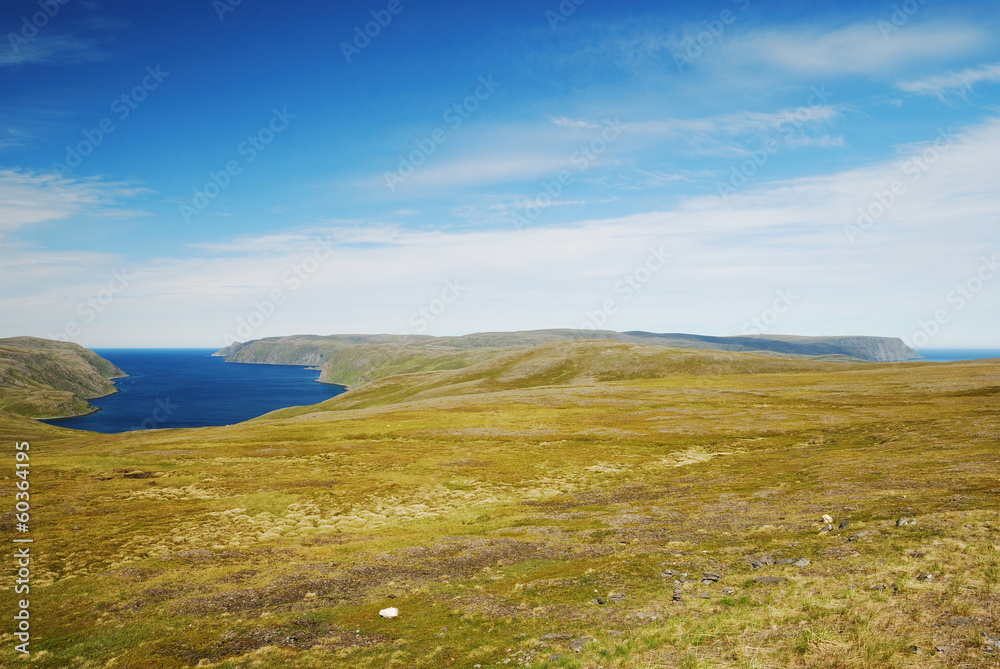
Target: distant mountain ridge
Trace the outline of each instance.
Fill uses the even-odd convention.
[[[96,410],[87,400],[105,396],[116,391],[111,379],[126,376],[124,372],[110,362],[77,344],[29,337],[0,338],[0,410],[26,417],[41,418],[64,417],[89,413]]]
[[[558,329],[528,331],[477,333],[452,337],[436,337],[424,335],[299,335],[269,338],[234,344],[215,353],[226,358],[227,362],[308,365],[322,368],[321,381],[349,385],[358,385],[396,374],[460,369],[514,350],[561,342],[589,340],[610,340],[633,344],[675,348],[754,353],[829,361],[852,361],[889,362],[919,359],[919,354],[905,345],[901,339],[862,336],[822,337],[801,337],[793,335],[717,337],[677,333],[624,332]]]

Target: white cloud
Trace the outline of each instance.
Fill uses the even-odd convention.
[[[901,90],[918,95],[929,95],[944,99],[947,94],[954,93],[960,95],[965,95],[971,92],[976,84],[983,83],[995,83],[1000,82],[1000,63],[973,68],[969,68],[959,72],[953,72],[943,75],[932,76],[917,80],[900,82],[896,85]]]
[[[0,169],[0,233],[9,233],[22,227],[49,221],[65,219],[73,215],[84,214],[107,216],[136,216],[145,214],[138,211],[122,210],[117,206],[123,201],[147,192],[142,187],[120,182],[108,182],[99,178],[67,179],[48,173],[38,173],[22,170]]]

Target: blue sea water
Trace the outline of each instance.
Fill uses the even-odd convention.
[[[1000,349],[927,349],[918,351],[926,361],[943,362],[963,361],[996,358],[1000,358]]]
[[[318,383],[319,371],[297,366],[226,363],[222,357],[212,357],[213,349],[96,349],[97,354],[112,362],[130,376],[114,381],[120,392],[90,402],[101,410],[91,415],[45,421],[59,426],[105,433],[115,433],[142,429],[196,427],[227,425],[250,419],[277,409],[318,403],[344,392],[343,386]]]

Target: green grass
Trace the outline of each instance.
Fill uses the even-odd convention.
[[[35,667],[160,667],[473,667],[821,667],[838,668],[992,666],[978,632],[996,630],[1000,549],[997,496],[1000,366],[996,362],[874,365],[804,362],[741,354],[682,352],[602,342],[544,346],[478,362],[470,367],[385,378],[314,407],[291,409],[231,427],[105,435],[71,432],[0,414],[0,438],[8,465],[0,497],[13,507],[13,442],[31,439],[34,556],[31,600],[37,627]],[[746,559],[767,554],[777,558],[809,557],[810,566],[773,565],[753,571]],[[0,666],[20,666],[8,637],[0,652]],[[820,533],[824,512],[851,527]],[[672,602],[673,580],[688,573],[681,603]],[[15,596],[6,582],[0,607],[11,610]],[[718,584],[700,584],[704,570],[723,574]],[[585,635],[595,639],[576,654],[570,642]],[[124,479],[132,468],[155,474],[153,478]],[[379,609],[399,607],[399,618],[381,619]],[[759,583],[760,575],[786,577],[782,584]],[[917,519],[915,526],[895,527],[901,515]],[[13,526],[0,526],[9,544]]]

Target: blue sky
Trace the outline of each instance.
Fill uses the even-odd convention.
[[[1000,237],[997,224],[1000,207],[1000,8],[989,2],[822,3],[727,0],[713,3],[599,2],[428,3],[405,0],[341,3],[208,0],[149,3],[38,0],[5,2],[0,17],[0,336],[32,335],[77,341],[88,346],[221,346],[232,340],[301,333],[377,332],[443,334],[553,327],[578,327],[714,334],[866,334],[902,337],[919,348],[1000,345]]]

